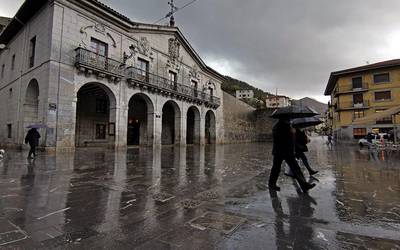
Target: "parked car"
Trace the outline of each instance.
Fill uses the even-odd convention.
[[[377,143],[380,143],[383,138],[384,143],[385,142],[389,139],[389,135],[386,133],[381,133],[377,134],[373,133],[368,133],[368,135],[358,141],[358,143],[361,147],[366,146]]]

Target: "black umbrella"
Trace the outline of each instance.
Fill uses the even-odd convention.
[[[304,106],[299,106],[294,105],[286,107],[280,108],[279,108],[274,111],[271,116],[272,118],[281,119],[291,119],[308,117],[312,117],[318,115],[318,113],[313,109],[307,106],[303,107]]]
[[[324,122],[320,119],[316,117],[306,117],[302,118],[297,118],[292,120],[292,126],[295,128],[304,128],[318,125],[319,124],[323,123]]]
[[[27,128],[33,128],[38,129],[43,128],[47,128],[47,125],[39,123],[34,123],[36,124],[32,124],[26,127]]]

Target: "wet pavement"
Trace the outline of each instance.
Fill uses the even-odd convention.
[[[127,152],[93,149],[79,149],[74,153],[40,154],[35,161],[26,161],[26,152],[7,152],[5,159],[0,162],[0,249],[195,249],[400,249],[400,151],[378,152],[345,145],[329,148],[321,138],[313,138],[308,155],[312,166],[319,171],[315,179],[309,179],[318,185],[306,195],[300,192],[292,179],[282,174],[278,184],[283,190],[277,193],[269,192],[266,184],[272,159],[270,144],[242,144],[238,145],[147,148],[130,148]]]

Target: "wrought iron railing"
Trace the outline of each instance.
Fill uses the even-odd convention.
[[[121,62],[98,54],[89,50],[80,47],[75,49],[76,53],[75,64],[78,67],[83,67],[98,71],[103,74],[109,74],[113,76],[125,77],[128,81],[132,81],[154,88],[178,95],[183,96],[197,100],[213,106],[220,106],[220,99],[196,88],[191,87],[189,81],[185,82],[175,82],[163,77],[135,67],[127,67]]]
[[[181,95],[199,100],[210,104],[220,106],[220,98],[215,96],[211,96],[207,93],[199,90],[190,86],[177,82],[172,81],[166,78],[149,72],[135,67],[128,67],[125,72],[125,75],[128,80],[139,82],[148,86],[158,88],[158,89]]]
[[[78,66],[85,66],[90,68],[94,70],[98,70],[102,72],[107,73],[114,75],[121,76],[123,75],[124,68],[121,62],[118,61],[98,54],[89,50],[82,48],[79,48],[75,49],[76,53],[75,64]]]

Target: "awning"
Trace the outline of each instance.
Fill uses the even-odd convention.
[[[400,106],[397,106],[383,111],[381,112],[366,116],[362,118],[357,119],[351,124],[354,125],[372,125],[376,124],[376,120],[382,119],[385,118],[393,116],[391,115],[396,115],[400,113]]]

